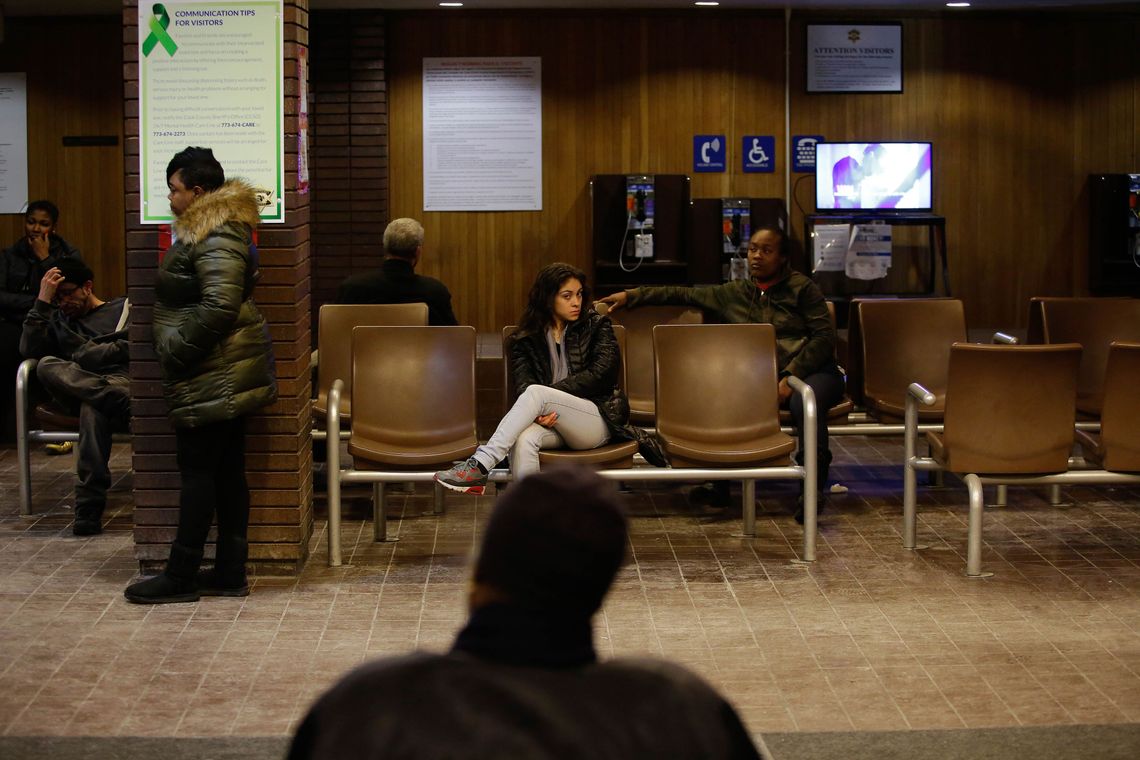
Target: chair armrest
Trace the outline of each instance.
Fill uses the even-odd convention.
[[[816,423],[820,411],[817,407],[814,391],[808,384],[801,379],[790,374],[787,378],[789,387],[802,397],[803,412],[804,446],[805,450],[815,451]]]
[[[805,403],[809,398],[814,402],[814,392],[806,382],[799,378],[793,375],[788,375],[787,378],[789,387],[795,392],[804,397]]]
[[[1013,345],[1020,345],[1020,340],[1016,337],[1003,332],[998,331],[993,334],[992,339],[992,344]]]
[[[936,396],[918,383],[914,382],[909,385],[905,396],[904,431],[904,456],[907,460],[914,455],[917,440],[918,426],[918,404],[930,406],[936,402]]]
[[[30,394],[30,384],[35,376],[35,370],[39,360],[30,358],[22,361],[18,367],[17,371],[15,392],[17,407],[26,411],[29,410]]]
[[[923,405],[930,406],[934,404],[936,400],[936,396],[923,387],[920,383],[915,382],[908,385],[908,395],[911,396]]]

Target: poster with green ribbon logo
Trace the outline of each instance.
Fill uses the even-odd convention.
[[[138,23],[139,37],[140,210],[142,223],[166,223],[174,219],[168,204],[165,167],[173,155],[188,146],[211,147],[228,177],[243,177],[257,188],[263,222],[283,222],[285,217],[283,58],[283,0],[263,0],[199,2],[175,0],[153,3],[140,0]]]

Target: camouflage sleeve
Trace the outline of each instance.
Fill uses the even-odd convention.
[[[722,316],[725,304],[725,285],[704,287],[668,286],[647,286],[626,291],[629,295],[627,306],[631,308],[647,305],[680,305],[695,306]]]

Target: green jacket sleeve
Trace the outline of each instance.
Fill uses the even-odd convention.
[[[785,368],[786,372],[802,379],[822,369],[834,359],[836,338],[836,334],[832,325],[825,298],[822,292],[815,283],[811,282],[798,293],[798,308],[806,320],[808,333],[806,343]]]
[[[645,305],[682,305],[695,306],[723,316],[728,294],[727,285],[704,287],[668,286],[647,286],[626,291],[628,295],[627,307],[634,308]]]

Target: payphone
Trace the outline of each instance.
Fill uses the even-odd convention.
[[[747,257],[747,248],[751,233],[751,201],[746,198],[722,198],[721,227],[722,236],[721,261],[722,277],[724,281],[745,279],[749,277]]]
[[[653,243],[655,204],[655,186],[654,177],[646,175],[627,175],[626,180],[626,205],[628,216],[619,264],[627,271],[631,271],[644,260],[653,258]]]
[[[1095,295],[1134,295],[1140,291],[1140,173],[1091,175],[1089,188],[1090,208],[1090,248],[1090,290]]]

